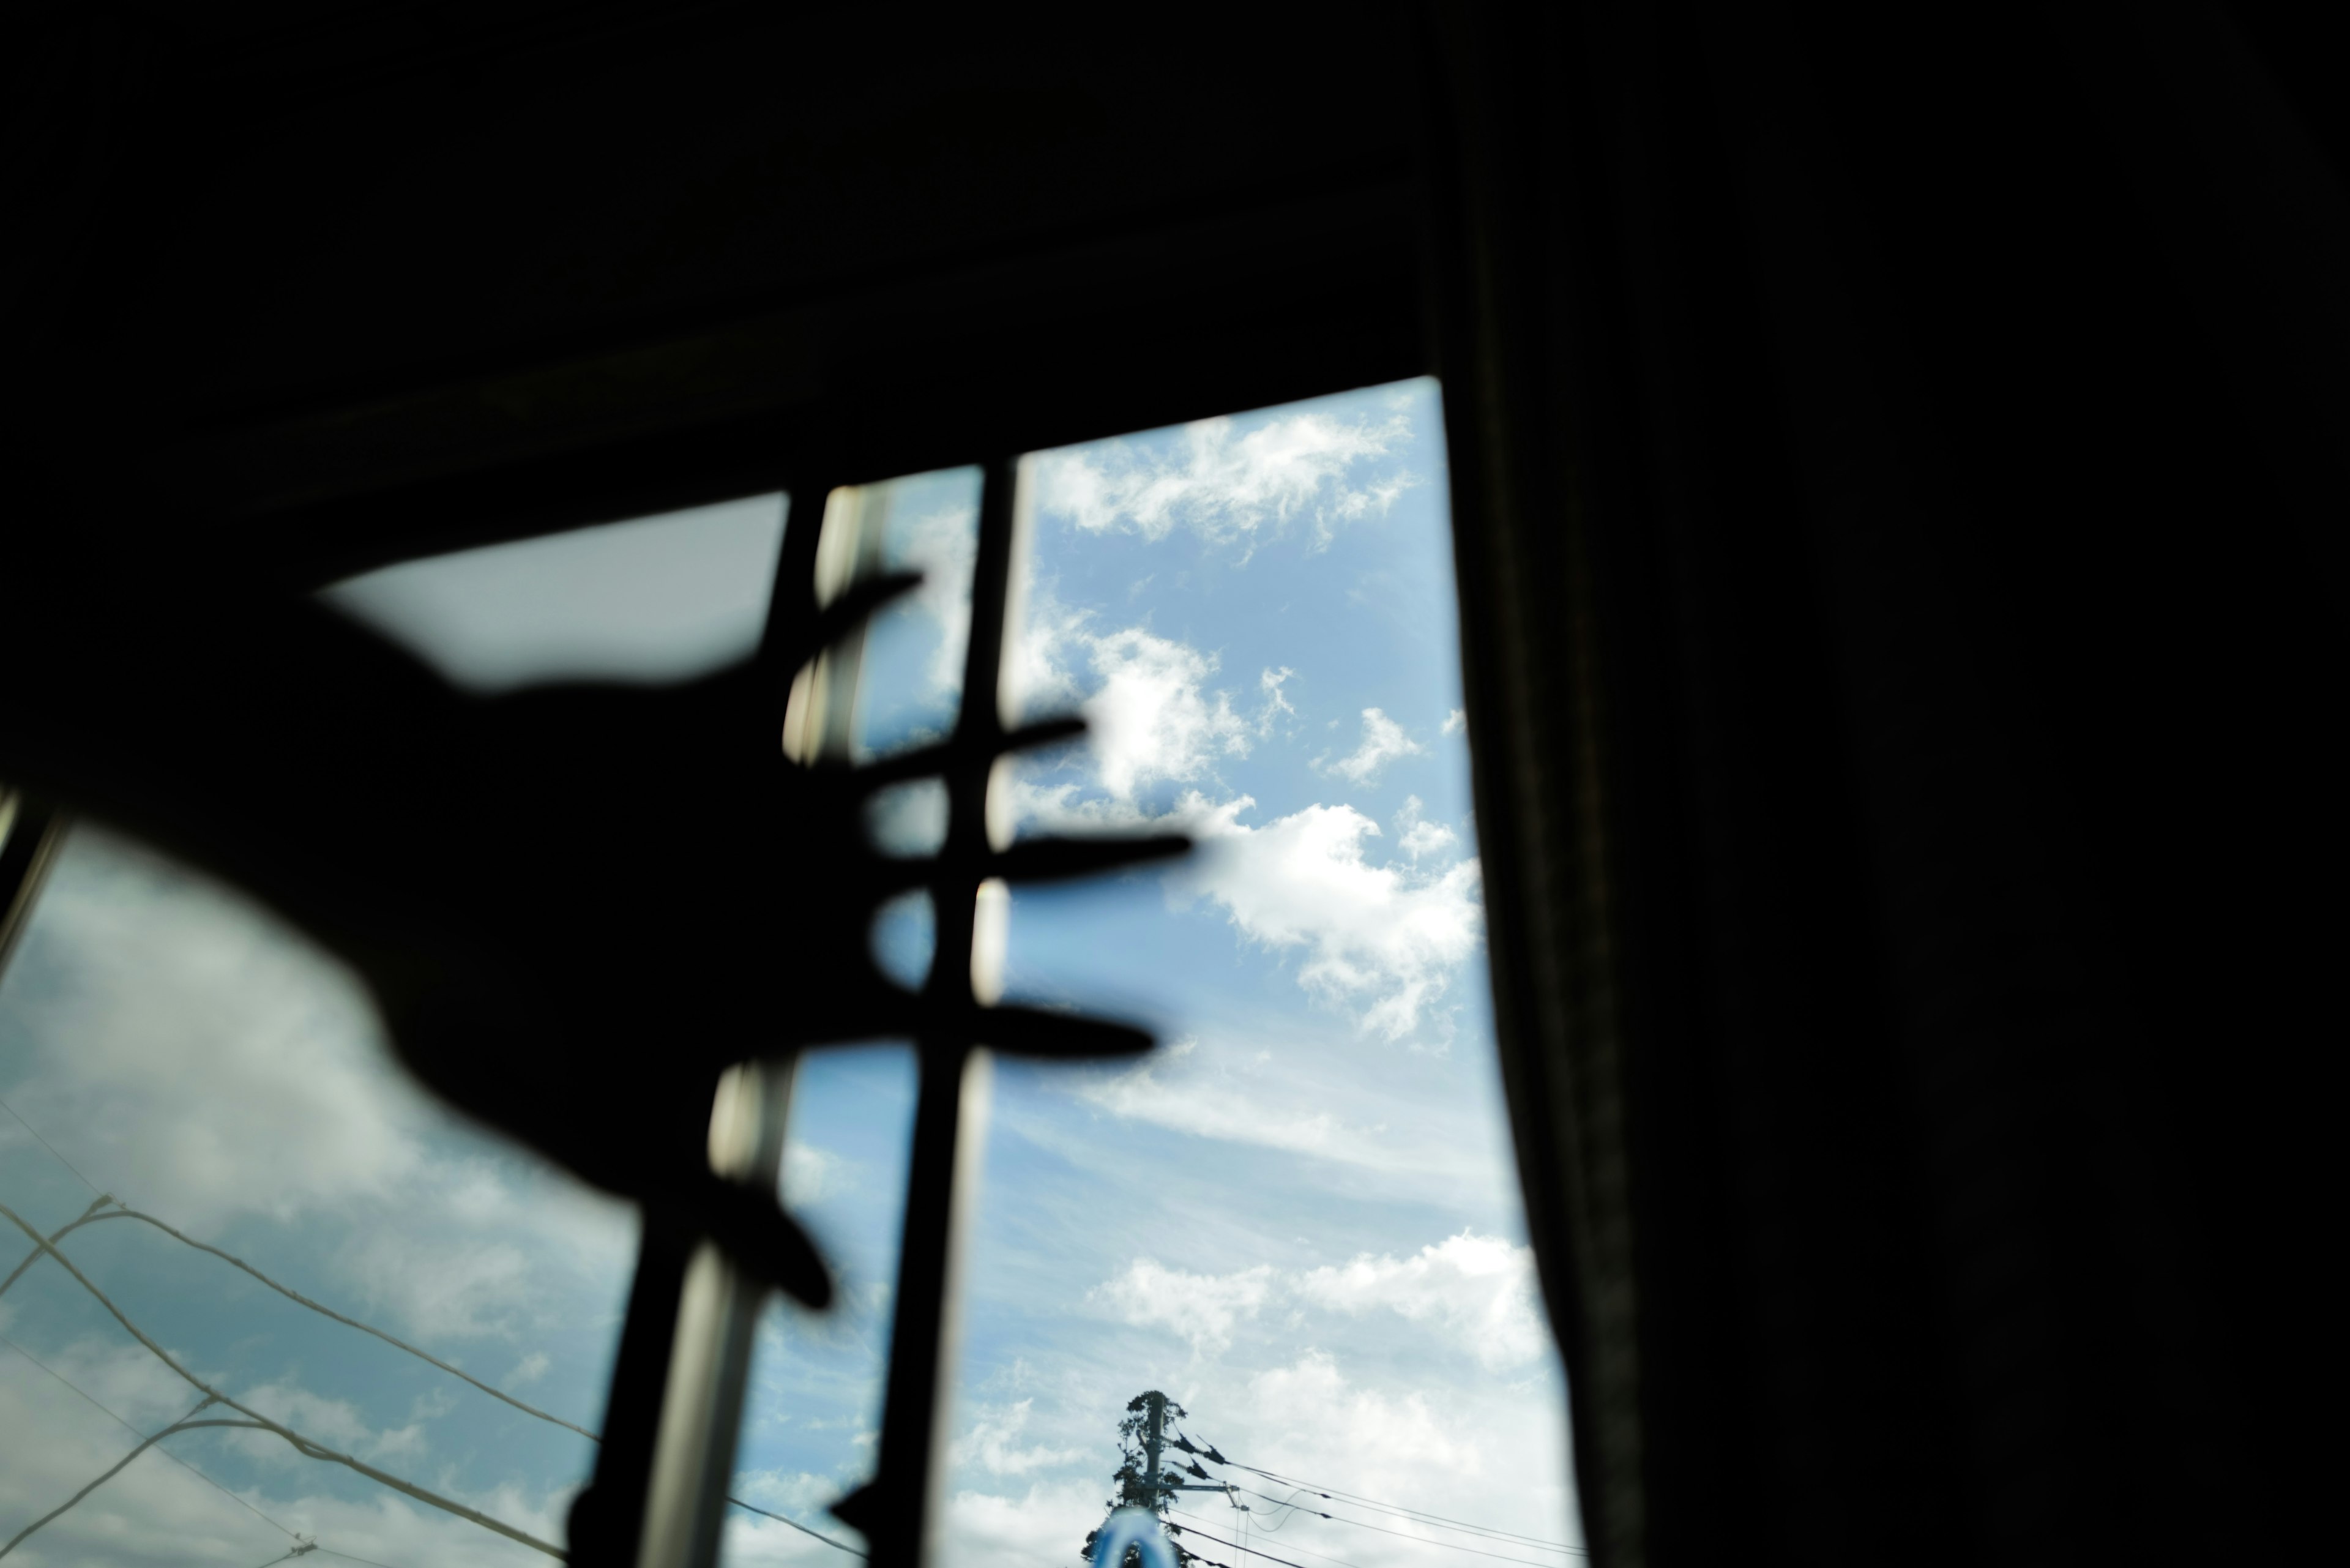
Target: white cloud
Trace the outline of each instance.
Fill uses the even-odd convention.
[[[1498,1373],[1526,1366],[1548,1354],[1551,1340],[1538,1305],[1532,1248],[1467,1230],[1407,1257],[1362,1253],[1345,1264],[1282,1272],[1263,1264],[1221,1275],[1186,1272],[1141,1257],[1092,1292],[1088,1298],[1109,1308],[1130,1326],[1168,1330],[1190,1344],[1195,1353],[1229,1350],[1239,1324],[1274,1306],[1341,1313],[1352,1317],[1388,1312],[1417,1326],[1446,1348]]]
[[[1398,845],[1416,864],[1424,857],[1451,847],[1458,842],[1458,836],[1451,827],[1424,819],[1424,805],[1418,795],[1408,796],[1404,806],[1397,815],[1392,823],[1399,836]]]
[[[1292,1287],[1299,1299],[1357,1315],[1383,1308],[1414,1323],[1438,1327],[1491,1370],[1506,1370],[1533,1362],[1546,1352],[1549,1335],[1536,1303],[1535,1276],[1531,1248],[1464,1231],[1409,1258],[1361,1254],[1344,1265],[1320,1267],[1299,1277]]]
[[[911,609],[928,616],[939,628],[939,639],[927,662],[926,676],[933,691],[947,691],[961,688],[971,618],[970,586],[976,553],[975,511],[967,506],[951,506],[927,513],[904,524],[888,527],[890,569],[920,571],[924,579],[911,597]]]
[[[1265,699],[1258,722],[1258,733],[1268,733],[1279,716],[1285,714],[1295,719],[1297,711],[1285,696],[1282,687],[1296,673],[1294,669],[1285,666],[1278,669],[1267,668],[1260,673],[1260,688]]]
[[[1045,454],[1038,468],[1040,510],[1092,532],[1130,531],[1155,541],[1183,526],[1212,543],[1252,542],[1298,517],[1311,516],[1318,544],[1327,544],[1338,524],[1387,511],[1418,479],[1400,466],[1356,481],[1357,466],[1387,456],[1411,441],[1410,419],[1399,409],[1379,418],[1366,413],[1348,420],[1314,410],[1281,415],[1243,433],[1232,419],[1210,420],[1185,427],[1177,440],[1142,444],[1114,441]]]
[[[976,1464],[993,1476],[1020,1476],[1045,1468],[1080,1461],[1089,1457],[1081,1449],[1035,1443],[1020,1445],[1035,1407],[1031,1397],[1003,1407],[981,1408],[966,1432],[951,1445],[951,1463],[959,1466]]]
[[[1265,1264],[1224,1276],[1200,1275],[1165,1268],[1149,1259],[1136,1259],[1124,1272],[1097,1287],[1091,1294],[1132,1326],[1165,1328],[1186,1340],[1197,1350],[1227,1348],[1239,1320],[1254,1317],[1268,1299],[1274,1285],[1273,1270]]]
[[[1449,711],[1447,718],[1442,722],[1440,732],[1447,737],[1461,733],[1465,731],[1465,711],[1456,708]]]
[[[1388,763],[1405,756],[1425,754],[1424,748],[1411,739],[1402,727],[1375,706],[1362,711],[1363,736],[1356,752],[1334,763],[1316,763],[1319,769],[1361,785],[1371,784]]]
[[[1413,1033],[1449,987],[1453,973],[1474,954],[1482,934],[1479,864],[1469,857],[1425,876],[1366,859],[1367,841],[1381,835],[1377,823],[1350,806],[1315,805],[1257,828],[1238,822],[1255,802],[1243,796],[1213,807],[1192,796],[1176,815],[1202,843],[1191,867],[1173,876],[1173,886],[1216,901],[1244,936],[1267,947],[1302,950],[1298,979],[1311,995],[1354,1016],[1360,1028],[1393,1040]]]
[[[1127,1068],[1100,1078],[1076,1080],[1079,1096],[1112,1113],[1197,1136],[1310,1155],[1359,1166],[1384,1167],[1395,1162],[1399,1151],[1380,1137],[1385,1127],[1351,1125],[1325,1106],[1306,1110],[1294,1103],[1272,1103],[1223,1075],[1175,1074],[1170,1069],[1197,1050],[1197,1042],[1187,1038]]]
[[[827,1149],[795,1139],[787,1143],[785,1153],[782,1188],[794,1206],[816,1202],[837,1191],[844,1167],[840,1157]]]
[[[957,1490],[948,1501],[947,1517],[953,1547],[948,1558],[959,1568],[1049,1568],[1078,1563],[1086,1533],[1101,1521],[1107,1484],[1087,1480],[1063,1480],[1033,1483],[1020,1496],[1003,1496],[973,1489]]]
[[[1137,627],[1097,638],[1081,638],[1100,683],[1083,707],[1090,726],[1097,775],[1102,787],[1121,801],[1133,801],[1139,789],[1160,781],[1184,782],[1199,778],[1223,758],[1246,757],[1255,728],[1233,710],[1228,693],[1205,691],[1219,664],[1215,657]]]
[[[1155,828],[1191,831],[1203,848],[1169,884],[1179,898],[1204,896],[1222,906],[1243,934],[1267,948],[1304,950],[1298,978],[1308,992],[1389,1040],[1413,1033],[1448,988],[1453,971],[1473,955],[1482,928],[1478,863],[1471,857],[1443,864],[1441,852],[1458,842],[1450,827],[1420,822],[1416,796],[1399,823],[1404,867],[1372,865],[1366,841],[1382,836],[1376,822],[1349,805],[1315,805],[1258,828],[1237,820],[1255,805],[1248,795],[1217,800],[1197,784],[1213,779],[1220,762],[1247,757],[1253,741],[1295,710],[1283,691],[1295,670],[1267,667],[1258,677],[1264,704],[1253,722],[1236,710],[1228,692],[1208,689],[1219,668],[1215,657],[1138,627],[1097,636],[1041,595],[1026,643],[1030,690],[1073,694],[1076,685],[1064,660],[1083,654],[1099,682],[1083,706],[1092,726],[1088,768],[1024,766],[1003,784],[1014,820],[1061,832]],[[1363,710],[1363,742],[1356,753],[1322,771],[1365,784],[1389,761],[1424,750],[1378,708]],[[1150,785],[1194,784],[1163,812],[1144,803]]]

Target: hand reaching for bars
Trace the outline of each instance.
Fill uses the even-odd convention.
[[[910,582],[889,578],[856,589],[766,660],[668,690],[572,685],[485,701],[456,692],[412,659],[314,606],[142,596],[45,617],[44,662],[67,672],[0,710],[0,773],[153,839],[259,894],[354,965],[379,1001],[400,1058],[447,1101],[681,1229],[716,1239],[747,1272],[820,1305],[831,1288],[822,1261],[768,1192],[714,1175],[704,1150],[712,1092],[726,1066],[824,1041],[912,1036],[1055,1055],[1118,1054],[1148,1046],[1139,1031],[1055,1012],[976,1007],[966,986],[905,992],[879,972],[868,938],[879,905],[914,886],[967,898],[989,876],[1016,880],[1079,875],[1182,850],[1180,839],[1021,843],[999,852],[966,829],[927,862],[884,857],[867,841],[862,812],[874,789],[1074,735],[1075,722],[972,735],[868,768],[793,763],[777,743],[789,674]]]

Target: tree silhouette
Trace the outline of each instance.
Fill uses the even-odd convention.
[[[1167,1418],[1184,1418],[1188,1412],[1162,1393],[1153,1390],[1136,1396],[1127,1407],[1128,1413],[1118,1425],[1121,1462],[1111,1477],[1117,1492],[1106,1502],[1106,1510],[1143,1507],[1163,1521],[1173,1494],[1170,1489],[1181,1482],[1184,1472],[1162,1457],[1158,1475],[1149,1476],[1147,1440],[1151,1400],[1162,1400]],[[1100,1530],[1098,1525],[1085,1538],[1082,1561],[1090,1565]],[[1129,1546],[1118,1568],[1140,1568],[1140,1548]],[[1179,1564],[1189,1564],[1193,1558],[1179,1541],[1170,1537]]]

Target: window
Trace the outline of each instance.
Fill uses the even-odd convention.
[[[29,1522],[174,1418],[278,1424],[186,1429],[46,1522],[18,1548],[29,1563],[99,1540],[130,1562],[271,1546],[382,1563],[526,1561],[563,1546],[566,1496],[584,1480],[648,1498],[640,1562],[1076,1562],[1102,1511],[1137,1396],[1193,1490],[1164,1498],[1181,1548],[1211,1563],[1398,1567],[1466,1552],[1548,1564],[1576,1557],[1561,1379],[1523,1241],[1486,1019],[1435,387],[1420,381],[1009,462],[830,491],[787,526],[779,494],[387,568],[330,589],[329,601],[484,694],[577,677],[656,684],[691,678],[756,650],[771,579],[816,603],[879,571],[921,569],[925,583],[797,674],[778,721],[790,755],[863,763],[941,746],[934,768],[874,797],[869,831],[928,881],[879,913],[876,960],[904,985],[1030,1006],[1021,1029],[834,1046],[729,1077],[712,1116],[712,1161],[780,1189],[837,1269],[839,1304],[818,1315],[747,1291],[706,1244],[658,1279],[648,1244],[623,1337],[629,1212],[435,1110],[388,1068],[364,1005],[327,961],[233,895],[94,828],[73,830],[0,994],[0,1172],[43,1237],[119,1183],[161,1222],[88,1223],[55,1244],[89,1281],[34,1252],[0,1309],[13,1347],[11,1449],[73,1417],[89,1429],[12,1466],[0,1501]],[[1080,1007],[1145,1019],[1164,1037],[1155,1056],[1069,1061],[1116,1039],[1053,1028]],[[1172,869],[1053,849],[1060,838],[1177,833],[1201,851]],[[614,1407],[660,1411],[634,1457],[592,1443],[608,1372]],[[1005,749],[1002,732],[1079,710],[1090,741]],[[1106,869],[1092,882],[1007,887],[989,872]],[[158,1401],[199,1381],[236,1401],[182,1411]],[[157,1344],[143,1349],[107,1319],[100,1289]]]

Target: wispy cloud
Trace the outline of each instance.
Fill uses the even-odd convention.
[[[1297,1300],[1357,1315],[1381,1311],[1437,1329],[1491,1370],[1504,1370],[1527,1364],[1544,1355],[1549,1340],[1538,1304],[1531,1248],[1466,1230],[1409,1256],[1361,1254],[1343,1265],[1319,1267],[1295,1277],[1290,1288]]]
[[[1343,1264],[1285,1271],[1263,1263],[1224,1274],[1193,1273],[1140,1257],[1089,1292],[1089,1300],[1112,1312],[1130,1326],[1167,1330],[1187,1340],[1196,1353],[1226,1351],[1243,1324],[1272,1310],[1335,1312],[1359,1318],[1367,1314],[1391,1314],[1495,1372],[1525,1366],[1545,1356],[1551,1345],[1538,1304],[1531,1248],[1465,1230],[1408,1256],[1363,1252]]]
[[[1326,544],[1342,523],[1385,512],[1418,478],[1399,464],[1358,478],[1355,470],[1394,454],[1411,441],[1410,418],[1400,410],[1344,417],[1323,410],[1303,410],[1265,420],[1246,429],[1230,418],[1187,425],[1173,441],[1115,441],[1045,454],[1038,468],[1040,511],[1092,532],[1129,531],[1155,540],[1185,527],[1212,543],[1253,542],[1298,518],[1311,519],[1317,543]]]
[[[1053,1446],[1030,1440],[1024,1442],[1034,1408],[1034,1398],[979,1410],[968,1428],[951,1445],[951,1462],[957,1466],[975,1465],[994,1476],[1021,1476],[1044,1469],[1079,1460],[1088,1457],[1082,1449]]]
[[[1364,709],[1361,714],[1363,731],[1360,743],[1355,752],[1336,761],[1324,760],[1316,763],[1317,770],[1345,779],[1357,786],[1371,784],[1389,763],[1406,756],[1425,754],[1425,750],[1378,707]]]
[[[1097,1287],[1092,1296],[1132,1326],[1162,1328],[1186,1338],[1196,1350],[1226,1348],[1240,1320],[1255,1317],[1272,1294],[1274,1282],[1272,1267],[1263,1265],[1225,1275],[1202,1275],[1168,1269],[1149,1259],[1137,1259],[1122,1273]]]
[[[1409,795],[1391,823],[1399,835],[1399,846],[1416,864],[1424,857],[1450,849],[1458,843],[1458,835],[1451,827],[1424,818],[1425,805],[1418,795]]]

